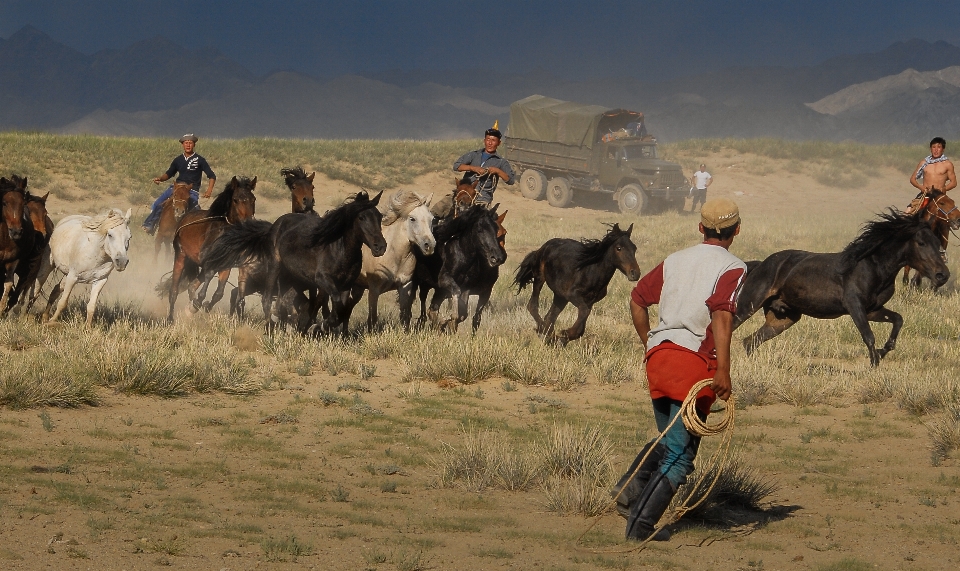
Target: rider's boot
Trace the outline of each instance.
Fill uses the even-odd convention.
[[[626,527],[626,538],[640,541],[644,541],[649,538],[655,541],[666,541],[670,539],[670,532],[665,528],[657,531],[656,526],[662,516],[668,507],[676,491],[671,482],[658,469],[644,489],[641,495],[632,506]]]
[[[648,442],[636,457],[626,472],[610,491],[611,497],[617,497],[617,511],[623,518],[629,518],[632,504],[640,497],[652,475],[657,469],[665,451],[663,445],[659,443],[651,450],[651,442]],[[644,461],[644,457],[650,451],[649,456]],[[639,464],[643,460],[643,465]]]

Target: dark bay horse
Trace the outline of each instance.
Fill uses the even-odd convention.
[[[218,239],[204,248],[201,253],[201,264],[207,272],[220,272],[234,267],[238,268],[237,286],[231,293],[229,313],[242,319],[245,307],[245,298],[249,295],[263,292],[265,288],[265,269],[263,261],[270,253],[267,240],[272,224],[265,221],[249,220],[237,225],[232,225],[226,228]],[[291,194],[291,203],[292,213],[314,213],[315,202],[313,181],[316,172],[307,175],[301,166],[280,169],[280,173]]]
[[[329,332],[341,324],[344,314],[344,300],[360,273],[362,261],[362,246],[366,245],[374,256],[382,256],[386,250],[386,242],[381,230],[382,215],[377,208],[382,192],[372,199],[365,191],[361,191],[341,205],[320,217],[309,213],[292,213],[281,216],[272,226],[268,238],[272,250],[265,269],[266,287],[262,296],[263,309],[268,321],[268,329],[272,328],[271,302],[276,296],[278,317],[283,322],[289,315],[299,330],[306,333],[320,306],[330,300],[333,308],[328,316],[318,325],[320,332]],[[317,292],[316,298],[310,300],[309,307],[303,291]]]
[[[938,285],[945,284],[950,274],[939,253],[939,239],[920,214],[908,215],[892,210],[865,224],[859,236],[838,253],[813,253],[795,250],[786,250],[771,255],[747,273],[738,300],[737,313],[734,322],[735,329],[762,307],[767,322],[742,342],[748,354],[761,344],[788,329],[804,315],[821,319],[832,319],[845,315],[851,316],[869,352],[871,365],[876,367],[885,355],[894,349],[903,320],[901,315],[883,306],[894,294],[896,276],[902,267],[909,265]],[[881,349],[875,349],[875,337],[868,322],[892,322],[890,337]]]
[[[32,224],[25,214],[25,205],[27,198],[27,178],[21,178],[13,174],[10,180],[0,177],[0,237],[0,264],[3,268],[3,293],[0,299],[0,307],[5,313],[12,288],[16,269],[21,258],[22,254],[32,254],[34,235]]]
[[[39,197],[26,193],[25,214],[30,221],[33,231],[32,246],[26,236],[26,226],[21,237],[21,258],[17,265],[16,272],[17,281],[8,301],[6,310],[11,309],[26,299],[23,293],[34,288],[40,269],[43,264],[45,255],[49,255],[49,240],[54,228],[54,224],[48,214],[46,207],[46,203],[49,193]]]
[[[467,319],[469,294],[475,293],[480,297],[473,320],[474,332],[479,327],[483,308],[489,299],[492,288],[499,275],[499,267],[506,260],[507,254],[498,237],[506,234],[498,220],[496,212],[498,205],[490,209],[480,205],[474,205],[460,212],[458,216],[442,220],[434,230],[437,245],[433,256],[418,256],[417,265],[414,276],[415,287],[420,288],[421,306],[432,288],[434,292],[427,314],[434,326],[443,331],[455,332],[459,324]],[[440,322],[439,309],[444,301],[451,298],[457,301],[457,315]],[[410,314],[410,308],[400,307],[401,317]],[[419,325],[423,325],[424,317],[422,309]],[[501,223],[505,214],[498,218]]]
[[[932,189],[923,196],[918,209],[922,213],[920,217],[928,222],[934,231],[940,238],[941,251],[946,252],[950,231],[960,229],[960,212],[954,200],[938,189]],[[902,280],[904,285],[911,284],[915,287],[919,287],[922,277],[917,273],[911,283],[910,278],[910,265],[904,267]]]
[[[526,307],[535,320],[537,333],[544,336],[547,342],[563,345],[582,336],[585,330],[585,325],[594,305],[606,296],[608,284],[618,269],[631,281],[640,280],[640,270],[636,257],[637,248],[630,238],[633,226],[621,231],[618,224],[614,224],[603,238],[577,240],[562,238],[550,239],[537,250],[527,254],[516,270],[514,281],[518,294],[529,284],[533,283],[532,294]],[[578,309],[577,321],[568,329],[555,334],[554,327],[557,318],[569,302]],[[539,311],[539,296],[544,283],[554,292],[552,305],[545,318],[541,318]]]
[[[215,274],[201,276],[200,265],[200,253],[205,244],[211,243],[217,239],[225,227],[254,217],[256,199],[253,193],[257,182],[256,176],[252,179],[235,176],[215,199],[208,210],[194,210],[187,213],[181,220],[173,243],[175,256],[169,296],[169,306],[168,321],[173,321],[175,304],[178,296],[180,280],[185,275],[193,278],[188,289],[194,312],[200,308],[209,282]],[[219,277],[218,287],[210,302],[204,306],[209,310],[221,297],[231,270],[218,271]],[[202,283],[203,287],[198,293],[197,289]]]
[[[190,197],[191,185],[184,182],[175,182],[172,196],[165,201],[162,206],[155,236],[155,248],[154,263],[156,263],[161,249],[165,244],[170,251],[180,221],[187,212]]]

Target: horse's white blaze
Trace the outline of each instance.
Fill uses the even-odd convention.
[[[66,275],[53,291],[61,291],[59,296],[52,293],[43,316],[48,315],[52,305],[60,298],[55,311],[49,321],[55,321],[63,310],[76,283],[88,283],[92,285],[90,300],[87,306],[87,324],[91,324],[97,299],[108,277],[115,267],[121,272],[129,263],[128,252],[131,236],[129,225],[131,209],[124,214],[120,209],[112,209],[106,213],[96,217],[79,215],[67,216],[56,225],[49,242],[49,263],[38,278],[41,288],[53,266]]]

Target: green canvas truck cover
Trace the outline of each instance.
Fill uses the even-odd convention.
[[[557,143],[592,149],[595,143],[607,132],[619,130],[631,122],[642,120],[642,113],[619,109],[612,109],[602,106],[581,104],[559,100],[539,95],[532,95],[511,104],[507,136],[514,138]]]

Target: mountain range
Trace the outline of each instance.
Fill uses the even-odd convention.
[[[793,139],[857,140],[867,142],[925,142],[933,136],[960,137],[960,48],[947,43],[917,40],[895,43],[881,52],[836,57],[811,67],[741,67],[654,83],[626,76],[594,80],[569,80],[541,72],[510,74],[490,70],[416,71],[320,78],[283,70],[260,78],[213,48],[190,50],[160,36],[120,49],[83,55],[29,26],[0,41],[0,129],[136,136],[176,136],[189,131],[212,137],[351,138],[391,138],[432,139],[475,137],[497,118],[505,125],[510,102],[537,93],[562,99],[644,111],[649,129],[665,141],[696,137],[771,137]]]

